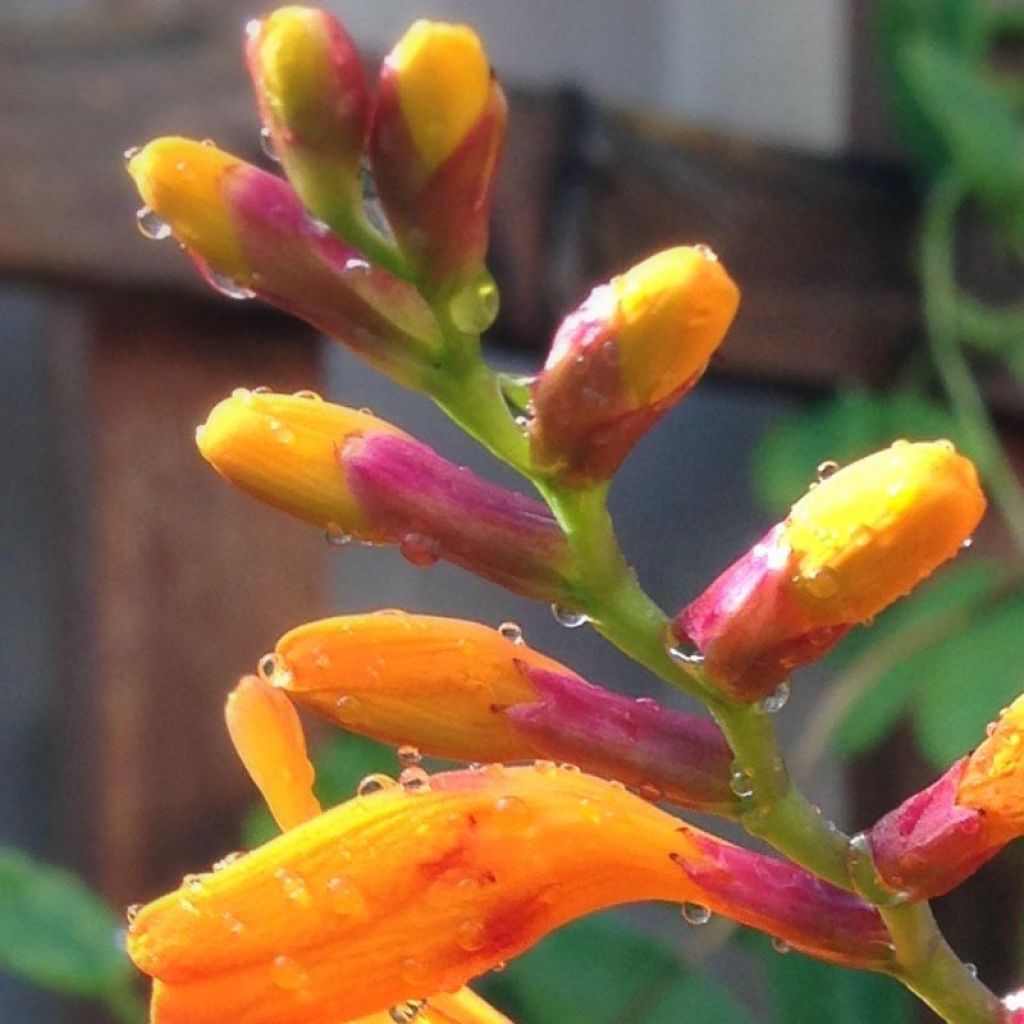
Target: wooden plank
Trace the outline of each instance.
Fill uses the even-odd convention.
[[[238,845],[239,810],[256,796],[231,751],[221,718],[225,693],[287,627],[324,612],[326,547],[316,532],[246,498],[217,477],[194,450],[193,430],[214,403],[238,385],[266,385],[288,391],[318,386],[322,374],[315,343],[307,333],[227,310],[192,309],[180,303],[117,295],[97,304],[90,319],[91,347],[86,383],[92,436],[92,506],[89,613],[94,653],[92,679],[68,679],[74,718],[82,732],[73,743],[89,769],[70,778],[83,802],[90,803],[89,872],[115,906],[151,896]]]

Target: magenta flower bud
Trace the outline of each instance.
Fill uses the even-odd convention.
[[[150,143],[130,160],[129,170],[149,210],[158,217],[191,254],[210,283],[236,299],[257,296],[296,315],[342,343],[374,367],[409,386],[417,388],[436,365],[442,349],[441,333],[429,308],[413,287],[373,265],[360,253],[311,218],[288,183],[214,147],[184,139],[164,138]]]
[[[339,453],[347,484],[364,512],[382,532],[390,535],[411,563],[426,566],[443,558],[519,594],[548,601],[574,603],[572,563],[567,540],[546,505],[481,480],[468,470],[448,462],[427,446],[409,439],[368,436],[348,438]]]
[[[956,763],[938,780],[880,819],[867,834],[870,850],[879,879],[892,891],[914,899],[931,899],[949,892],[970,876],[999,851],[1008,839],[1006,831],[988,820],[984,811],[957,803],[957,793],[969,759],[965,758]]]
[[[686,826],[680,829],[695,842],[700,855],[673,858],[685,874],[703,890],[728,905],[739,904],[745,909],[742,923],[782,938],[787,946],[839,965],[871,970],[884,970],[892,958],[891,939],[878,911],[853,894],[825,882],[792,863],[723,842]]]
[[[733,817],[739,813],[739,800],[729,787],[733,755],[720,729],[709,719],[665,709],[648,699],[635,701],[582,680],[578,676],[541,669],[522,662],[520,668],[541,697],[537,702],[521,703],[505,709],[504,714],[543,756],[580,765],[585,770],[635,786],[645,798],[665,799],[681,807]]]

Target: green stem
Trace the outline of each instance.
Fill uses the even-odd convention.
[[[1018,548],[1024,552],[1024,493],[999,439],[998,432],[990,416],[959,344],[954,263],[955,216],[965,193],[963,185],[953,176],[946,176],[935,185],[926,203],[920,253],[920,264],[927,335],[935,363],[954,411],[962,426],[966,442],[979,463],[991,493]]]
[[[928,903],[910,903],[896,907],[880,908],[880,912],[891,934],[896,952],[897,965],[892,973],[944,1020],[956,1024],[999,1024],[1008,1018],[1001,1002],[954,953],[941,935]]]

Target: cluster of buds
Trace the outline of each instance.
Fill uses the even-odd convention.
[[[422,1024],[508,1024],[464,985],[583,913],[632,901],[664,900],[727,916],[820,959],[869,970],[900,972],[890,931],[853,872],[842,889],[789,862],[743,849],[687,824],[661,805],[746,821],[751,799],[724,731],[708,717],[682,713],[593,684],[525,643],[519,629],[389,610],[314,621],[289,631],[230,695],[226,713],[229,736],[285,834],[133,914],[127,948],[139,967],[154,978],[152,1024],[366,1024],[415,1019]],[[385,60],[373,99],[356,49],[340,24],[323,11],[288,6],[249,26],[246,54],[269,144],[286,180],[202,143],[165,137],[132,154],[128,167],[146,204],[142,222],[150,234],[174,234],[213,283],[237,296],[257,295],[304,318],[401,383],[446,403],[495,312],[497,293],[485,267],[490,203],[505,126],[505,100],[475,33],[463,26],[416,22]],[[785,680],[908,592],[960,549],[986,508],[974,467],[949,442],[898,442],[820,480],[775,527],[673,619],[655,624],[653,642],[691,673],[717,713],[749,714]],[[240,490],[322,530],[332,543],[393,544],[419,568],[446,560],[517,593],[601,620],[589,567],[577,550],[581,525],[540,502],[484,481],[382,419],[302,393],[239,389],[213,409],[195,437],[203,458]],[[528,423],[514,423],[493,377],[477,375],[496,404],[477,424],[503,418],[501,437],[514,436],[514,463],[547,495],[599,496],[639,438],[696,384],[736,315],[739,292],[715,254],[701,244],[663,250],[595,289],[560,325],[544,367],[531,382]],[[1017,701],[975,751],[852,843],[896,903],[946,893],[1024,830],[1024,703]],[[341,727],[416,752],[398,780],[371,776],[352,800],[325,812],[313,794],[314,777],[295,703]],[[431,776],[418,763],[420,752],[472,766]]]

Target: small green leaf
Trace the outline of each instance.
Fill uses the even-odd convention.
[[[833,736],[833,746],[840,754],[848,756],[869,748],[882,739],[906,710],[911,700],[931,685],[936,660],[941,660],[943,646],[965,626],[972,613],[1006,575],[998,565],[978,559],[970,559],[945,568],[908,598],[899,602],[881,616],[875,626],[861,633],[868,643],[859,644],[856,656],[845,663],[847,670],[859,664],[865,673],[858,698],[852,703],[839,723]]]
[[[763,958],[774,1019],[778,1024],[856,1024],[910,1024],[915,1019],[911,999],[906,990],[895,980],[881,975],[835,967],[796,953],[779,955],[765,942]]]
[[[548,1024],[559,1021],[603,1024],[751,1024],[751,1015],[724,990],[705,976],[691,971],[668,945],[637,932],[620,914],[609,912],[579,921],[554,933],[500,974],[488,976],[482,985],[488,995],[524,1024]]]
[[[815,405],[783,421],[768,432],[755,453],[753,469],[756,494],[772,513],[783,514],[803,495],[814,478],[816,467],[827,459],[845,464],[888,445],[897,439],[928,440],[945,437],[961,445],[955,420],[946,409],[917,394],[878,395],[856,390],[842,392],[826,402]]]
[[[17,850],[0,846],[0,969],[21,977],[39,987],[74,995],[103,999],[130,986],[134,971],[123,950],[122,923],[100,899],[69,872],[38,863]]]
[[[1024,125],[999,90],[984,77],[978,68],[928,40],[917,40],[906,47],[900,58],[904,76],[919,106],[946,147],[949,161],[963,180],[996,217],[1005,222],[1010,234],[1024,233]]]
[[[1018,595],[1001,603],[972,622],[971,626],[935,648],[928,680],[913,708],[913,722],[916,736],[923,752],[937,769],[943,769],[977,745],[985,734],[985,726],[1024,689],[1024,598]]]

